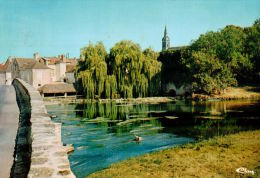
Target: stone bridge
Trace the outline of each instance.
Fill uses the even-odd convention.
[[[14,79],[13,83],[16,93],[16,99],[20,110],[19,121],[14,119],[13,122],[12,130],[15,129],[16,134],[14,154],[13,152],[14,158],[10,172],[10,177],[27,177],[31,178],[46,177],[75,177],[70,168],[67,152],[61,140],[61,124],[52,122],[48,115],[41,96],[37,90],[27,83],[19,79]],[[0,86],[0,98],[1,99],[2,91]],[[9,117],[17,118],[17,114]],[[12,108],[9,108],[9,112],[12,113]],[[0,118],[3,112],[0,109]],[[16,129],[18,124],[18,130]],[[12,148],[9,152],[13,150]],[[0,105],[2,101],[0,101]]]

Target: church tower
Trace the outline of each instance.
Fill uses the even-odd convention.
[[[169,37],[167,33],[167,29],[165,25],[164,36],[162,39],[162,51],[164,51],[170,48],[170,41]]]

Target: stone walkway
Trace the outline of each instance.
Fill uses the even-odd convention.
[[[4,177],[8,178],[10,175],[10,170],[12,166],[13,162],[13,156],[15,144],[15,140],[18,127],[19,117],[19,109],[17,105],[16,98],[16,94],[15,90],[13,86],[1,85],[0,86],[0,177]]]

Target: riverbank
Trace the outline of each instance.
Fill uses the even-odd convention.
[[[226,89],[225,93],[208,95],[204,94],[196,94],[196,93],[191,96],[187,97],[186,98],[182,96],[170,97],[155,97],[135,98],[131,98],[123,99],[125,98],[113,99],[84,99],[83,96],[79,96],[59,97],[45,97],[44,100],[44,104],[47,105],[59,104],[64,103],[62,104],[75,103],[80,104],[92,102],[106,103],[107,102],[123,103],[132,104],[138,104],[142,103],[153,104],[164,103],[174,101],[179,99],[183,99],[199,101],[200,100],[204,101],[211,100],[260,100],[260,86],[245,86],[241,87],[230,87]]]
[[[115,99],[88,99],[78,98],[75,96],[71,96],[73,97],[48,97],[44,98],[44,104],[46,105],[50,105],[64,103],[62,104],[75,103],[80,104],[92,102],[97,102],[101,103],[112,102],[119,103],[124,104],[122,103],[133,104],[141,104],[139,103],[154,104],[165,103],[170,102],[175,100],[175,98],[171,97],[154,97],[136,98],[131,98],[123,99],[125,98]]]
[[[243,86],[241,87],[230,87],[226,89],[225,93],[208,95],[204,94],[194,94],[192,95],[192,99],[197,100],[212,100],[210,99],[219,100],[229,100],[248,99],[254,99],[259,100],[260,98],[260,86]]]
[[[215,137],[211,139],[200,142],[194,144],[190,144],[144,155],[111,165],[109,168],[92,174],[88,177],[198,177],[233,177],[243,175],[235,172],[237,168],[244,167],[255,172],[254,177],[260,176],[260,169],[259,165],[260,157],[260,130],[256,131],[250,131],[219,137]],[[247,174],[247,176],[252,176],[251,174]]]

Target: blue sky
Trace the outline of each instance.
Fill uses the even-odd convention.
[[[108,50],[117,42],[124,39],[131,40],[140,44],[143,49],[150,46],[157,51],[161,51],[161,41],[165,25],[167,25],[168,32],[171,42],[171,46],[185,45],[190,44],[191,40],[198,38],[200,34],[212,30],[218,30],[229,24],[244,26],[249,26],[258,18],[260,18],[260,0],[205,0],[201,1],[197,0],[184,0],[180,1],[176,0],[0,0],[0,61],[2,62],[6,60],[8,56],[32,57],[34,52],[38,52],[42,56],[53,56],[65,53],[69,53],[71,57],[79,57],[81,47],[88,45],[89,41],[93,42],[102,41]]]

